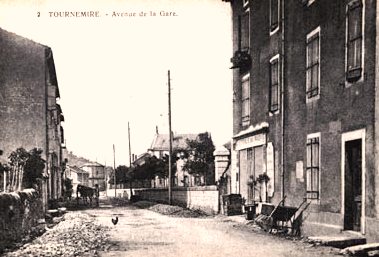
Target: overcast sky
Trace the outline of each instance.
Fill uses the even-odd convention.
[[[171,69],[172,103],[172,130],[177,133],[189,133],[210,132],[216,146],[227,142],[232,137],[232,73],[229,60],[232,55],[230,6],[221,0],[183,0],[179,1],[109,0],[28,0],[0,0],[0,27],[50,47],[53,51],[61,97],[60,102],[65,118],[64,126],[67,148],[76,154],[98,162],[113,165],[112,143],[116,145],[116,165],[129,164],[128,139],[128,120],[130,124],[132,153],[139,155],[148,149],[153,139],[157,125],[160,133],[168,133],[168,104],[167,71]],[[95,18],[73,17],[53,17],[64,11],[73,12],[98,11],[100,17]],[[135,17],[114,17],[120,13],[127,14],[137,13]],[[166,14],[174,11],[177,16],[161,16],[162,11]],[[150,11],[155,12],[157,16],[150,16]],[[141,11],[147,16],[141,17]]]

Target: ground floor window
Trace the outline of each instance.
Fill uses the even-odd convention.
[[[319,189],[320,167],[320,136],[308,136],[306,150],[307,154],[306,179],[306,195],[307,199],[319,199]]]

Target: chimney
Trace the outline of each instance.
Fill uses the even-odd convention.
[[[156,126],[156,134],[159,134],[158,130],[158,126]]]

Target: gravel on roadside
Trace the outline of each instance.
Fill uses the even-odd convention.
[[[47,230],[44,234],[30,242],[11,252],[6,252],[3,256],[8,257],[23,256],[52,256],[97,256],[97,250],[101,250],[104,246],[107,239],[107,232],[109,228],[96,223],[94,217],[81,212],[71,212],[65,214],[63,220],[51,229],[47,228]]]

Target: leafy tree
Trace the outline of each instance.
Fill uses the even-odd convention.
[[[3,184],[3,188],[5,192],[6,190],[6,185],[7,178],[6,176],[8,171],[9,173],[10,167],[6,164],[4,164],[0,162],[0,174],[2,174],[1,180],[0,183],[4,183],[5,182],[5,184]],[[2,149],[1,151],[0,149],[0,155],[4,154],[3,153]]]
[[[71,199],[72,191],[73,193],[73,188],[72,179],[69,178],[65,178],[64,181],[64,187],[65,197]]]
[[[31,188],[32,186],[36,184],[38,179],[42,178],[43,174],[43,171],[45,167],[45,161],[44,161],[41,156],[43,151],[44,150],[35,148],[28,152],[28,158],[25,164],[24,171],[25,169],[23,181],[24,180],[23,186],[27,188]]]
[[[164,166],[163,161],[159,159],[154,156],[150,156],[145,159],[145,163],[141,165],[134,167],[133,172],[134,170],[134,176],[136,180],[150,180],[154,178],[155,174],[164,168]]]
[[[9,158],[10,162],[9,163],[11,168],[10,177],[11,182],[10,183],[10,190],[13,191],[17,190],[21,190],[23,177],[24,175],[24,171],[26,163],[29,157],[29,153],[23,148],[18,148],[10,154]]]
[[[123,184],[127,182],[128,180],[128,178],[127,173],[129,172],[129,168],[128,167],[124,165],[121,165],[117,167],[115,173],[116,171],[116,184]],[[111,172],[109,179],[109,183],[113,185],[114,183],[114,171]]]
[[[183,170],[187,171],[189,174],[194,175],[204,176],[205,184],[214,184],[214,157],[213,152],[214,154],[215,148],[212,139],[209,133],[205,132],[200,134],[199,135],[197,140],[187,140],[188,149],[186,150],[188,158],[184,165]]]

